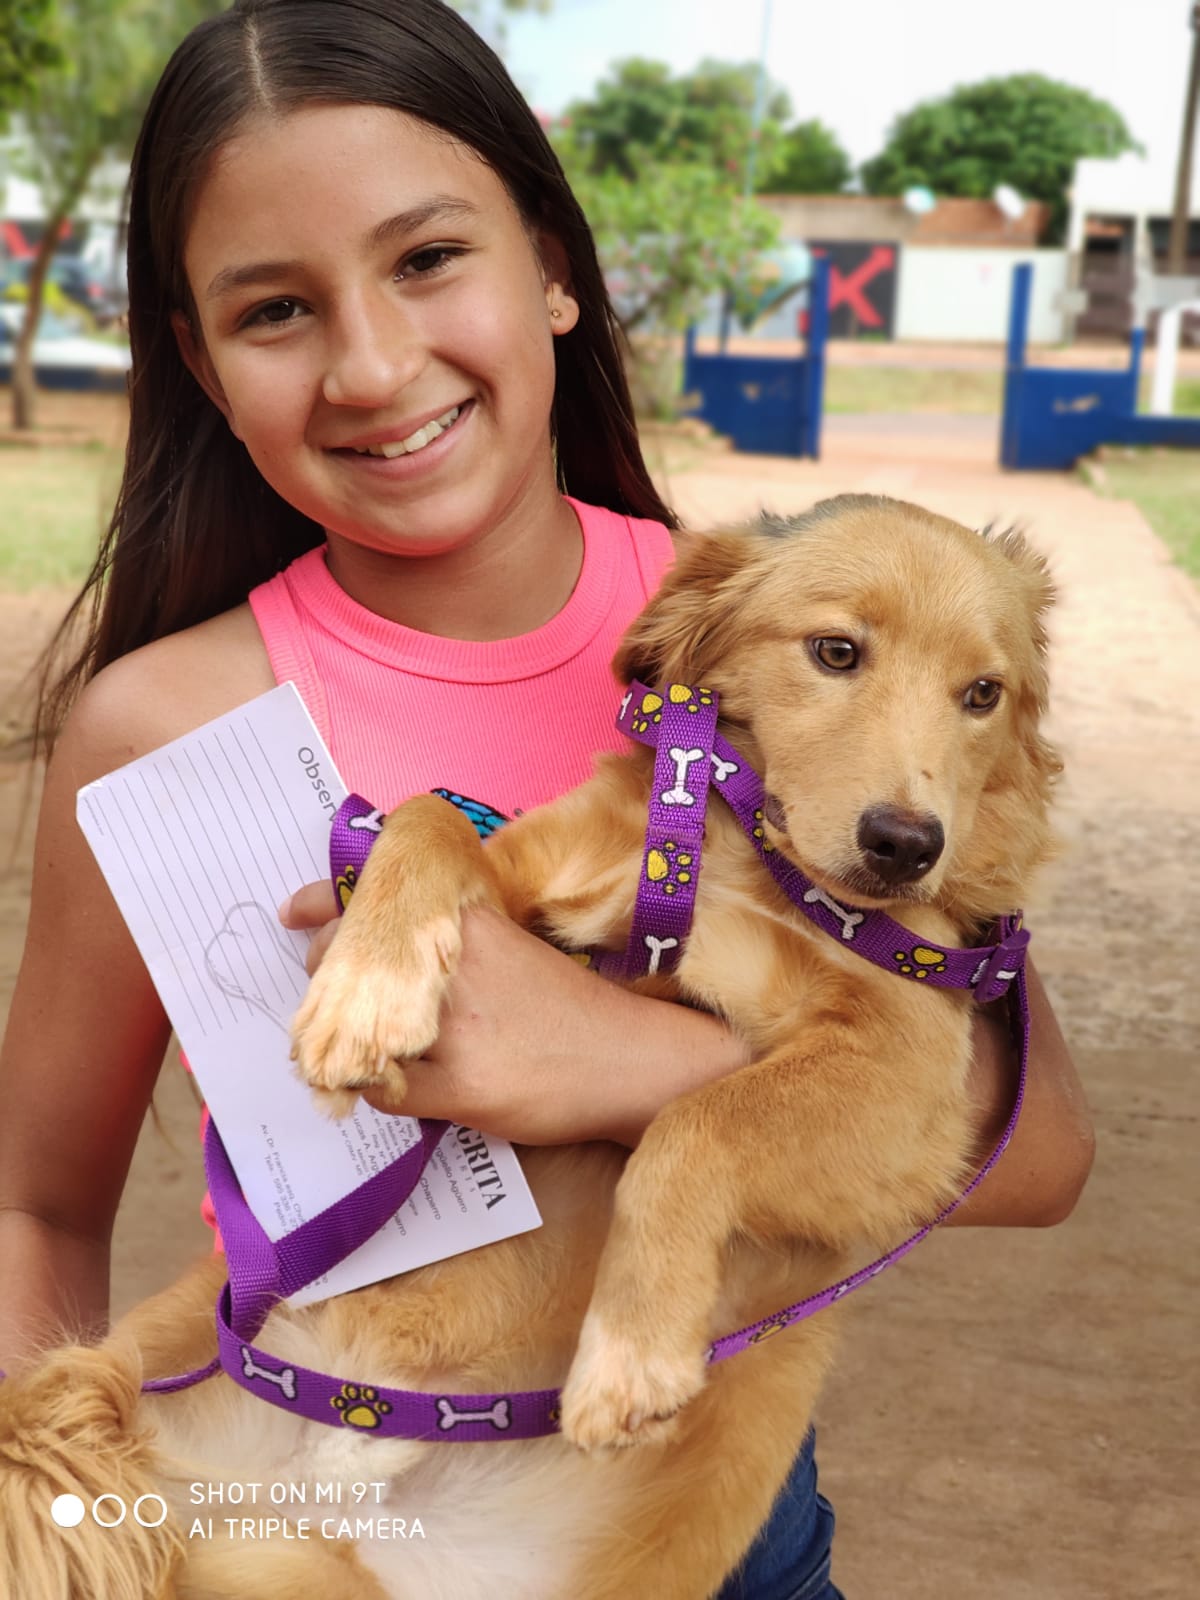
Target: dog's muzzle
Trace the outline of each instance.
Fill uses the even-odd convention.
[[[895,806],[880,805],[867,809],[858,820],[857,839],[864,863],[881,881],[890,886],[898,886],[914,882],[926,875],[941,857],[945,843],[944,831],[939,818],[929,814],[922,816]]]

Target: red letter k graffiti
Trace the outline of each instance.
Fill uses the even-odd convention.
[[[881,272],[892,269],[896,254],[891,247],[880,245],[850,273],[844,276],[831,262],[830,275],[829,308],[831,312],[843,304],[848,304],[861,324],[870,328],[882,327],[882,319],[863,292],[866,285]]]

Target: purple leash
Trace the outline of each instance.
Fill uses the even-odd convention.
[[[669,684],[661,693],[635,682],[622,702],[617,724],[633,738],[656,747],[653,791],[634,918],[625,952],[593,952],[592,965],[604,975],[634,977],[672,969],[680,959],[694,908],[708,791],[712,782],[735,813],[766,866],[792,903],[816,924],[886,971],[937,987],[971,988],[982,1004],[1007,993],[1013,1030],[1020,1040],[1020,1071],[1015,1105],[995,1150],[965,1189],[933,1219],[888,1253],[832,1286],[712,1343],[706,1356],[710,1364],[728,1358],[833,1304],[904,1256],[967,1199],[995,1166],[1011,1140],[1023,1102],[1028,1068],[1029,1016],[1023,957],[1030,937],[1016,916],[1001,919],[997,945],[969,950],[926,946],[882,912],[863,912],[838,904],[768,844],[763,827],[764,790],[758,775],[716,731],[717,694],[687,685]],[[146,1392],[173,1392],[222,1370],[251,1393],[312,1420],[388,1437],[466,1441],[542,1437],[559,1431],[559,1389],[463,1396],[401,1390],[285,1364],[251,1343],[273,1305],[322,1275],[385,1224],[412,1191],[447,1124],[422,1122],[420,1141],[354,1191],[273,1244],[247,1206],[211,1120],[205,1150],[210,1190],[229,1261],[229,1279],[217,1304],[218,1359],[186,1375],[143,1383]],[[331,848],[332,877],[343,909],[382,824],[382,814],[359,796],[350,796],[335,818]]]

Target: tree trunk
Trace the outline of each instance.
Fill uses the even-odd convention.
[[[62,210],[48,217],[30,272],[24,318],[15,348],[12,379],[13,425],[16,430],[33,430],[36,420],[36,385],[33,357],[33,351],[43,304],[44,287],[50,266],[66,217],[66,211]]]
[[[1183,125],[1177,168],[1173,215],[1168,248],[1167,275],[1184,276],[1187,264],[1192,166],[1198,106],[1200,102],[1200,4],[1193,4],[1191,19],[1193,38],[1190,71],[1185,100]]]
[[[67,221],[77,206],[101,154],[98,147],[84,152],[56,195],[56,204],[46,223],[30,273],[25,314],[14,352],[12,390],[12,426],[18,430],[30,430],[35,426],[37,393],[33,357],[33,348],[42,311],[44,290],[51,262]]]

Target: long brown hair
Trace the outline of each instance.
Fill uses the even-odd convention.
[[[283,114],[310,103],[377,104],[420,118],[475,149],[503,181],[527,226],[555,237],[565,249],[580,317],[572,332],[555,340],[556,382],[551,422],[560,488],[587,502],[677,526],[651,481],[640,451],[622,356],[622,336],[601,273],[589,227],[540,124],[491,50],[443,0],[238,0],[231,9],[201,24],[179,45],[154,92],[134,153],[129,184],[128,263],[132,360],[129,434],[122,486],[95,564],[47,656],[37,723],[38,737],[52,739],[78,689],[101,668],[134,648],[228,610],[300,554],[324,541],[324,531],[271,490],[181,360],[171,325],[172,312],[193,310],[182,258],[191,201],[216,151],[255,113]],[[55,682],[52,668],[69,635],[82,624],[83,645]]]

